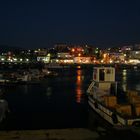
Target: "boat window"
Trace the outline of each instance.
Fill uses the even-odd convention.
[[[104,81],[105,79],[104,80],[105,76],[104,69],[100,69],[99,74],[99,80]]]
[[[111,69],[107,69],[106,72],[107,74],[111,74]]]

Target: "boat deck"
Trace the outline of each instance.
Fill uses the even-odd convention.
[[[106,106],[101,102],[94,98],[93,97],[92,95],[89,95],[90,98],[96,101],[96,103],[97,103],[109,110],[116,113],[118,115],[126,119],[133,119],[131,120],[136,119],[140,120],[140,117],[135,115],[133,112],[133,108],[132,111],[132,115],[130,116],[125,115],[118,112],[116,112],[116,109],[111,107]]]

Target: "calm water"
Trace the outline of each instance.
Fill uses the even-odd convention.
[[[92,69],[70,69],[64,70],[59,71],[59,76],[51,78],[44,80],[41,84],[31,85],[19,85],[6,87],[2,87],[4,92],[4,96],[8,101],[11,112],[7,116],[7,118],[1,123],[0,130],[31,129],[39,129],[60,128],[64,128],[83,127],[87,128],[94,129],[98,126],[104,127],[106,129],[111,129],[105,127],[108,126],[104,123],[102,123],[102,119],[98,120],[99,117],[91,110],[87,104],[86,90],[92,78]],[[121,69],[116,71],[116,79],[119,83],[124,91],[128,89],[135,89],[140,91],[140,70],[129,70]]]

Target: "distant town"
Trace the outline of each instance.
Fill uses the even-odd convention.
[[[21,49],[15,49],[9,50],[11,49],[5,50],[0,49],[0,63],[2,64],[7,63],[11,64],[12,63],[16,64],[21,63],[34,63],[38,62],[45,63],[50,63],[69,64],[119,64],[140,64],[140,44],[131,45],[113,48],[101,48],[95,47],[91,45],[73,45],[61,44],[57,44],[52,48],[43,48],[23,50]]]

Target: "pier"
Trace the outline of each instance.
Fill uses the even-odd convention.
[[[99,137],[98,133],[91,131],[87,129],[81,128],[69,128],[67,129],[57,129],[41,130],[28,130],[12,131],[1,131],[0,134],[0,140],[94,140],[98,138]]]

